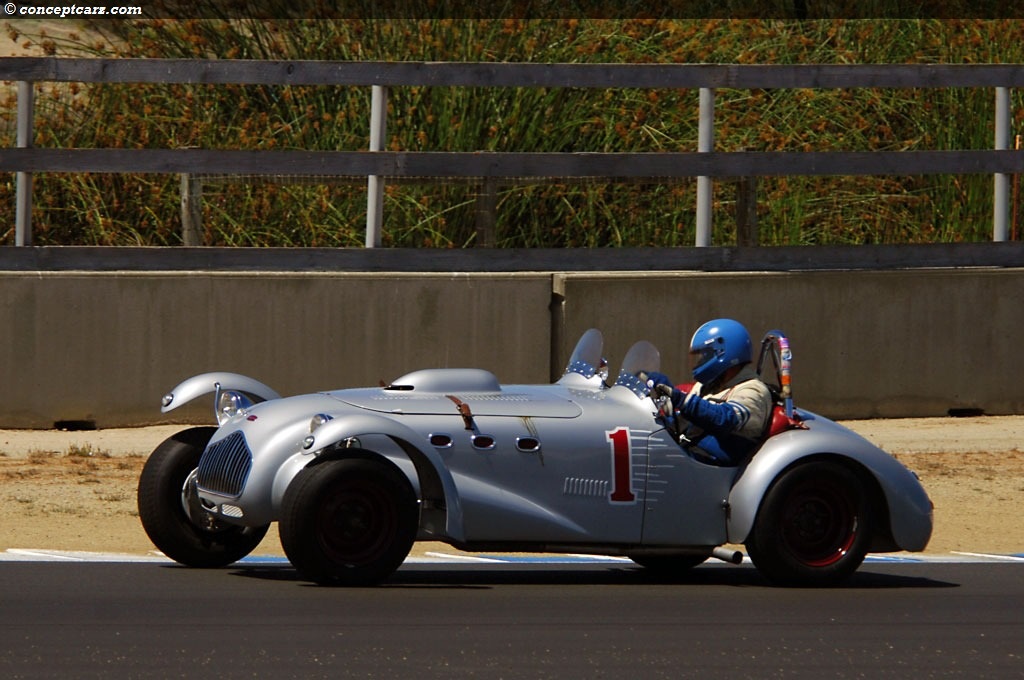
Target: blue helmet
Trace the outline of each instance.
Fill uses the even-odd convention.
[[[743,325],[731,319],[715,319],[700,326],[694,334],[690,344],[690,354],[694,357],[693,368],[693,378],[704,384],[714,383],[728,368],[752,362],[752,344],[749,334]]]

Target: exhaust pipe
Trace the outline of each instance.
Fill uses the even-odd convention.
[[[731,564],[738,565],[742,563],[744,557],[742,552],[737,550],[731,550],[724,547],[720,546],[713,549],[711,556],[715,558]]]

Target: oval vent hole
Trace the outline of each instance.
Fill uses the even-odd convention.
[[[531,437],[524,437],[517,440],[517,447],[520,451],[527,452],[534,452],[540,449],[540,443],[538,439]]]
[[[450,435],[444,434],[432,434],[430,437],[430,442],[432,446],[439,448],[445,448],[452,445],[452,439]]]
[[[492,449],[495,445],[495,438],[489,435],[475,435],[472,439],[473,446],[478,449]]]

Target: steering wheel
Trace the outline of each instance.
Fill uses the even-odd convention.
[[[649,396],[652,400],[656,408],[656,419],[662,422],[674,438],[678,439],[686,427],[685,420],[676,410],[671,398],[672,394],[671,388],[663,389],[656,387],[649,390]],[[646,383],[647,375],[641,374],[637,376]]]
[[[671,400],[671,393],[664,392],[656,388],[651,390],[650,395],[651,398],[657,408],[657,414],[659,418],[663,418],[667,420],[674,420],[675,416],[674,406]]]
[[[689,441],[684,435],[689,425],[689,421],[676,410],[671,398],[674,390],[666,384],[664,389],[654,388],[647,391],[657,410],[655,416],[657,420],[664,424],[666,430],[681,444],[685,441]],[[647,383],[648,378],[645,373],[641,372],[635,375],[643,384]]]

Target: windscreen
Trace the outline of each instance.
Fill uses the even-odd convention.
[[[660,371],[660,353],[654,345],[647,341],[639,341],[632,346],[625,356],[616,384],[627,387],[641,398],[647,396],[648,390],[645,379],[640,377],[639,374]]]
[[[565,370],[565,374],[578,374],[590,379],[600,371],[604,362],[602,357],[603,343],[603,334],[597,329],[592,328],[586,331],[578,341]]]

